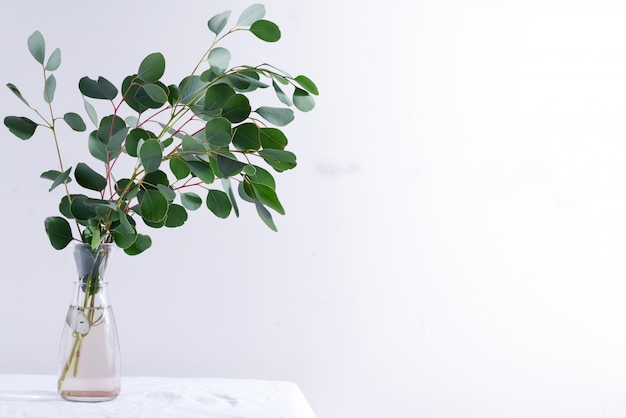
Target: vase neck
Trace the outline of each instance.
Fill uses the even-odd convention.
[[[78,282],[84,285],[93,282],[103,282],[110,255],[114,247],[113,244],[101,244],[95,249],[86,244],[77,244],[74,248],[74,256],[78,277]]]

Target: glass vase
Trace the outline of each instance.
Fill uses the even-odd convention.
[[[113,400],[118,396],[121,388],[120,357],[118,336],[113,311],[109,302],[107,292],[107,283],[104,278],[110,254],[114,247],[113,244],[101,244],[95,250],[86,244],[77,244],[74,249],[74,255],[78,276],[64,326],[60,348],[59,363],[58,391],[61,397],[71,401],[94,402]]]

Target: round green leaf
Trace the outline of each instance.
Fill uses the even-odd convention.
[[[146,250],[151,247],[152,241],[150,237],[146,235],[141,234],[137,234],[135,242],[129,247],[124,249],[124,252],[129,255],[138,255]]]
[[[170,228],[182,226],[187,220],[188,216],[187,212],[184,207],[177,204],[171,204],[169,207],[165,223],[165,226]]]
[[[82,94],[90,98],[112,100],[117,96],[118,90],[113,84],[103,77],[99,77],[98,80],[93,80],[88,77],[82,77],[79,82],[79,89]]]
[[[185,161],[179,158],[172,158],[169,162],[170,170],[177,180],[181,180],[185,178],[190,175],[190,170]]]
[[[259,151],[259,155],[272,167],[277,171],[284,171],[296,167],[296,155],[288,151],[272,149],[264,149]]]
[[[276,128],[260,128],[260,140],[263,148],[268,149],[268,148],[281,150],[285,148],[288,143],[287,138],[282,131]]]
[[[59,68],[59,67],[61,63],[61,50],[57,47],[50,56],[46,65],[46,70],[49,71],[54,71]]]
[[[261,203],[273,209],[280,214],[285,214],[284,208],[280,202],[276,193],[274,189],[268,186],[263,184],[251,183],[253,190],[254,188],[255,195]]]
[[[167,91],[158,85],[153,83],[149,83],[144,85],[140,88],[146,93],[151,100],[162,105],[168,101]]]
[[[208,193],[206,203],[207,207],[219,218],[224,218],[228,217],[232,209],[232,205],[226,193],[219,190],[215,190],[211,189]]]
[[[204,161],[196,160],[188,161],[187,160],[187,164],[192,174],[197,177],[203,182],[207,184],[213,183],[215,179],[215,174],[210,164]]]
[[[28,42],[28,48],[31,54],[40,64],[44,65],[45,55],[45,41],[42,34],[38,31],[35,31],[28,39],[27,44]]]
[[[4,124],[10,131],[12,133],[22,140],[26,140],[32,137],[38,125],[33,121],[25,117],[7,116],[4,120]]]
[[[191,192],[181,193],[181,202],[183,206],[187,209],[192,211],[196,210],[202,206],[202,198],[195,193]]]
[[[233,137],[232,142],[235,147],[240,150],[257,150],[261,147],[260,138],[260,130],[255,124],[251,123],[246,123],[236,127]]]
[[[137,76],[138,78],[147,82],[153,82],[159,80],[163,75],[165,71],[165,65],[166,65],[164,56],[160,52],[156,52],[149,55],[141,62]]]
[[[158,223],[165,220],[167,214],[168,206],[167,200],[163,194],[157,190],[153,189],[149,189],[139,194],[140,206],[140,212],[143,219],[149,222]]]
[[[92,169],[86,164],[81,162],[77,164],[75,171],[75,178],[79,185],[87,189],[97,191],[101,191],[105,189],[107,182],[105,178],[101,175]]]
[[[139,149],[139,158],[147,174],[158,170],[162,160],[162,151],[160,143],[155,139],[148,139],[143,143]]]
[[[109,155],[106,145],[96,136],[98,131],[94,131],[89,134],[88,140],[88,149],[91,155],[98,160],[103,162],[107,162]]]
[[[230,142],[232,138],[232,130],[230,121],[228,119],[219,117],[221,118],[210,119],[206,124],[206,137],[208,142],[213,145],[218,146],[227,146]]]
[[[53,248],[60,250],[66,247],[73,239],[70,226],[65,218],[55,216],[46,218],[44,223],[46,232]]]
[[[260,107],[255,111],[262,117],[269,122],[277,126],[284,126],[290,123],[294,118],[294,114],[292,110],[287,108],[264,107]]]
[[[76,113],[69,112],[64,115],[63,118],[70,128],[78,132],[82,132],[86,130],[86,125],[81,116]]]
[[[293,96],[293,102],[296,108],[303,112],[307,112],[311,110],[315,107],[315,101],[313,97],[306,91],[302,89],[295,88]]]
[[[134,227],[131,226],[130,229],[122,228],[117,228],[113,230],[113,237],[115,242],[117,246],[123,249],[130,248],[128,247],[132,246],[137,239],[138,235]]]
[[[281,36],[280,28],[274,23],[270,21],[264,20],[258,20],[251,25],[250,30],[255,36],[264,41],[269,42],[275,42],[279,40]]]
[[[226,118],[232,123],[238,123],[243,121],[249,117],[251,110],[250,104],[248,98],[242,94],[236,94],[228,99],[224,105],[222,113],[222,117]]]

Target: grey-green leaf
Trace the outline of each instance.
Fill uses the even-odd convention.
[[[166,91],[162,89],[159,85],[151,83],[147,83],[141,87],[152,100],[162,105],[168,100],[168,96]]]
[[[70,226],[66,219],[61,217],[56,216],[46,218],[44,223],[46,232],[53,248],[60,250],[66,247],[73,239]]]
[[[187,209],[192,211],[196,210],[202,206],[202,198],[195,193],[191,192],[185,192],[180,194],[182,205]]]
[[[212,17],[208,22],[208,27],[215,35],[219,35],[226,25],[231,14],[231,11],[229,10]]]
[[[227,218],[232,210],[232,206],[230,201],[226,193],[222,191],[218,190],[211,189],[208,193],[206,202],[207,206],[217,217],[222,218]]]
[[[11,83],[6,84],[6,86],[24,103],[28,106],[30,107],[29,103],[26,100],[22,95],[21,93],[15,85]]]
[[[48,59],[46,66],[46,70],[49,71],[54,71],[59,68],[59,67],[61,63],[61,50],[58,48],[56,48]]]
[[[263,106],[257,109],[256,112],[266,120],[271,123],[277,126],[284,126],[290,123],[294,118],[294,114],[292,110],[287,108],[279,108]]]
[[[76,113],[69,112],[64,115],[63,118],[70,128],[78,132],[84,132],[86,129],[86,125],[81,116]]]
[[[168,208],[168,203],[166,198],[160,191],[153,189],[144,190],[144,193],[140,195],[140,209],[141,215],[146,221],[156,223],[164,221],[166,217]]]
[[[272,80],[272,84],[277,96],[281,102],[288,106],[292,106],[293,104],[291,100],[278,85],[275,81],[276,80]]]
[[[218,75],[224,73],[228,68],[231,59],[231,55],[228,49],[220,47],[218,47],[211,50],[207,58],[208,63],[215,74]]]
[[[22,140],[26,140],[32,137],[38,125],[33,121],[25,117],[7,116],[4,120],[5,126],[15,135]]]
[[[51,103],[53,101],[55,92],[56,90],[56,79],[53,74],[50,74],[47,79],[45,85],[44,95],[44,99],[47,103]]]
[[[279,40],[281,36],[280,28],[274,23],[270,21],[266,20],[258,20],[252,24],[249,30],[257,37],[262,40],[268,42],[275,42]]]
[[[303,112],[307,112],[311,110],[315,107],[315,100],[308,92],[304,90],[299,88],[295,88],[293,96],[293,102],[296,108]]]
[[[53,182],[48,191],[51,191],[60,185],[66,182],[68,183],[71,182],[70,174],[71,172],[71,167],[66,170],[66,171],[62,172],[55,170],[50,170],[41,174],[41,178],[52,180]]]
[[[149,55],[141,62],[138,73],[137,77],[142,80],[148,82],[153,82],[159,80],[163,75],[165,71],[165,65],[166,65],[164,56],[161,53],[157,52]]]
[[[265,16],[265,9],[264,5],[260,4],[253,4],[244,10],[241,14],[236,25],[245,27],[251,25],[255,22],[261,19]]]
[[[42,34],[38,31],[35,31],[28,39],[27,44],[28,42],[28,48],[31,54],[40,64],[44,65],[45,55],[45,41]]]
[[[90,103],[85,100],[84,101],[84,106],[87,113],[92,123],[97,127],[98,125],[98,119],[96,111],[94,107]]]
[[[258,214],[265,224],[272,230],[276,232],[277,232],[277,228],[273,220],[270,212],[265,208],[261,202],[255,200],[255,204],[257,211]]]
[[[162,157],[162,151],[160,143],[154,139],[147,139],[141,146],[139,150],[139,157],[141,162],[145,169],[146,173],[150,173],[156,171],[159,167],[161,163]]]
[[[101,175],[92,169],[85,163],[78,163],[75,170],[75,177],[78,184],[87,189],[96,191],[100,191],[104,190],[107,184],[106,179]]]

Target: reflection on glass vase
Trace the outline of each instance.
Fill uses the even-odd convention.
[[[112,400],[118,396],[121,386],[119,342],[113,312],[108,300],[106,283],[104,277],[109,257],[113,248],[113,244],[100,244],[95,250],[86,244],[77,244],[74,250],[74,254],[78,275],[72,300],[68,310],[61,341],[59,357],[59,368],[58,391],[62,398],[72,401],[93,402]]]

